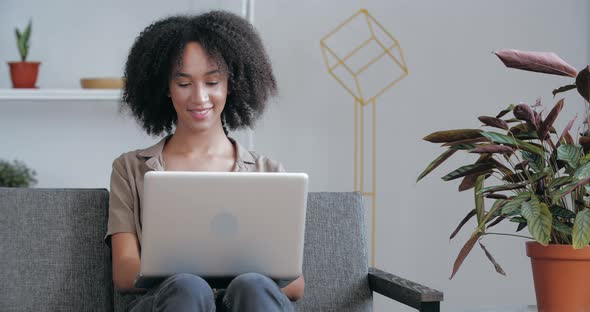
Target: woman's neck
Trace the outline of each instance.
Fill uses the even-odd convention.
[[[175,132],[165,145],[165,150],[173,154],[182,154],[187,156],[210,155],[221,155],[234,152],[232,144],[221,127],[220,129],[198,132],[191,132],[181,128],[177,128]]]

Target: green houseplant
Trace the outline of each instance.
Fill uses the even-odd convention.
[[[477,222],[476,228],[460,252],[454,264],[451,278],[456,274],[464,260],[478,242],[498,273],[506,274],[480,240],[489,233],[490,228],[504,221],[516,222],[516,233],[527,227],[533,241],[527,244],[527,252],[531,257],[536,281],[542,279],[536,277],[536,268],[531,249],[544,251],[561,248],[577,257],[584,253],[590,255],[590,155],[590,132],[587,125],[590,120],[589,93],[590,66],[578,72],[554,53],[502,50],[495,53],[507,67],[576,78],[571,84],[553,90],[553,95],[575,89],[586,101],[586,114],[582,131],[575,135],[571,133],[577,116],[570,120],[561,132],[552,127],[565,103],[562,98],[545,114],[539,100],[533,106],[526,104],[511,105],[494,116],[479,116],[484,129],[460,129],[434,132],[423,139],[433,143],[440,143],[447,149],[426,167],[417,179],[420,180],[458,151],[479,155],[478,159],[447,174],[442,179],[446,181],[462,179],[458,191],[474,189],[475,207],[468,212],[451,235],[451,240],[469,220],[475,218]],[[590,272],[590,261],[587,262],[584,272],[562,273],[566,269],[553,267],[553,275],[565,275],[567,280],[564,285],[557,281],[549,283],[543,278],[544,284],[565,301],[578,300],[583,309],[590,309],[590,287],[569,285],[572,276],[584,276],[580,283],[586,283]],[[562,302],[554,302],[536,282],[537,301],[540,311],[571,311]],[[570,292],[577,287],[584,290],[576,296],[585,298],[572,298],[555,290],[560,288]],[[494,201],[489,209],[485,208],[485,200]],[[518,234],[503,234],[515,236],[525,236]]]
[[[0,159],[0,187],[30,187],[36,184],[37,180],[35,179],[36,173],[35,171],[29,168],[23,163],[19,161],[15,160],[12,162]]]
[[[12,83],[14,88],[35,88],[35,86],[37,79],[40,62],[28,62],[27,59],[29,51],[29,44],[32,28],[32,21],[30,21],[24,31],[21,31],[17,28],[15,28],[16,41],[21,60],[18,62],[8,62],[10,69]]]

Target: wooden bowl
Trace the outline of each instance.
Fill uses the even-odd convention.
[[[84,78],[80,79],[80,84],[83,89],[120,89],[124,87],[124,82],[122,78],[114,77],[105,77],[101,78]]]

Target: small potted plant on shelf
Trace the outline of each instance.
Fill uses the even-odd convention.
[[[28,167],[23,163],[16,160],[12,162],[0,159],[0,187],[29,187],[33,186],[38,182],[35,178],[36,172]]]
[[[460,129],[435,132],[425,137],[426,141],[442,144],[447,150],[429,164],[417,179],[420,180],[458,151],[480,155],[474,163],[465,165],[445,175],[442,179],[448,181],[462,178],[458,191],[474,189],[475,207],[468,212],[451,235],[451,240],[469,220],[475,218],[477,226],[455,260],[451,279],[477,242],[499,273],[506,274],[480,240],[486,235],[497,234],[526,237],[520,234],[494,233],[489,229],[503,221],[515,222],[516,232],[528,228],[530,241],[526,243],[526,251],[531,260],[537,300],[539,311],[590,311],[590,288],[587,284],[590,276],[590,178],[590,121],[589,90],[590,65],[579,72],[553,53],[503,50],[494,52],[507,67],[576,78],[571,84],[553,90],[553,96],[575,88],[585,100],[586,110],[580,132],[571,134],[577,115],[559,132],[553,126],[565,102],[561,98],[550,110],[544,111],[539,98],[535,105],[521,104],[509,106],[494,116],[480,116],[479,121],[488,129]],[[484,208],[486,200],[494,201],[489,209]],[[514,118],[506,117],[511,112]]]
[[[32,27],[32,21],[29,21],[28,25],[22,33],[18,28],[15,28],[15,32],[17,44],[21,60],[20,62],[8,62],[10,69],[10,71],[13,88],[35,88],[35,86],[37,79],[40,62],[27,62],[27,58],[29,50],[29,43]]]

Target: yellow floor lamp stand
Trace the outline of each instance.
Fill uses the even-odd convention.
[[[401,48],[397,40],[365,9],[361,9],[321,39],[320,43],[325,63],[329,73],[354,97],[354,190],[360,192],[364,198],[371,201],[372,215],[371,238],[371,266],[375,266],[375,232],[376,198],[376,99],[407,75],[408,71]],[[370,154],[367,158],[365,153],[366,145],[370,146]],[[368,176],[365,168],[371,168]]]

